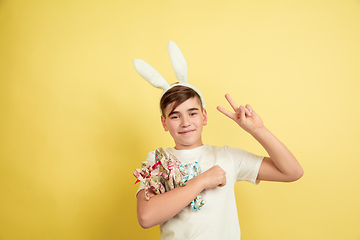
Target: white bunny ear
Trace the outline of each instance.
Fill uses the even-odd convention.
[[[133,62],[134,66],[136,70],[139,74],[140,75],[152,85],[155,87],[160,88],[164,90],[167,90],[170,86],[166,80],[162,77],[160,73],[153,68],[153,67],[143,60],[139,59],[134,59]]]
[[[185,59],[181,51],[177,45],[172,41],[169,41],[168,46],[168,50],[171,63],[176,76],[180,84],[181,83],[187,83],[188,67]]]

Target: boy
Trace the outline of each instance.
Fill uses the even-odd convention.
[[[291,153],[263,124],[262,120],[249,105],[238,107],[229,95],[225,96],[235,112],[231,112],[221,107],[216,108],[222,113],[233,120],[242,128],[253,136],[266,150],[270,157],[262,158],[239,149],[225,147],[214,147],[203,144],[201,136],[203,128],[207,123],[207,112],[203,109],[200,97],[193,89],[183,86],[176,86],[167,91],[163,96],[160,103],[162,112],[161,120],[164,130],[169,132],[175,143],[175,147],[166,150],[175,155],[182,162],[191,162],[198,161],[202,169],[202,174],[190,179],[184,187],[178,187],[171,191],[156,196],[150,189],[150,201],[146,200],[142,188],[137,195],[137,207],[139,224],[145,229],[161,223],[162,239],[241,239],[234,194],[234,185],[237,180],[247,180],[256,183],[261,180],[288,182],[297,180],[302,176],[303,171],[300,165]],[[202,209],[196,212],[192,212],[187,205],[201,192],[207,202]],[[148,154],[147,160],[154,162],[154,151]]]
[[[231,240],[240,239],[240,229],[238,220],[234,189],[235,182],[245,180],[258,184],[260,180],[287,182],[295,181],[303,175],[303,171],[299,163],[289,150],[265,127],[261,119],[249,105],[238,107],[228,94],[224,95],[232,108],[233,112],[220,107],[216,108],[223,114],[233,120],[242,128],[254,137],[265,149],[270,157],[260,157],[243,150],[226,146],[219,147],[203,144],[201,135],[204,127],[207,123],[207,114],[204,101],[201,92],[196,88],[187,82],[187,64],[180,50],[172,40],[168,44],[170,60],[179,83],[170,86],[162,76],[152,67],[143,60],[135,59],[134,64],[137,72],[152,85],[164,90],[160,100],[161,120],[164,130],[169,132],[176,146],[165,150],[174,155],[181,163],[192,163],[196,162],[200,164],[202,173],[186,182],[185,186],[157,195],[149,189],[150,200],[146,200],[144,193],[144,184],[141,182],[137,195],[137,214],[140,225],[145,229],[160,224],[161,239],[201,240],[222,239]],[[199,210],[193,213],[188,205],[200,193],[207,203]],[[155,152],[150,152],[145,160],[153,166],[155,160]]]

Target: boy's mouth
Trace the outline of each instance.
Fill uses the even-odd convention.
[[[186,130],[188,131],[183,131],[178,133],[181,134],[185,135],[190,133],[196,130]]]

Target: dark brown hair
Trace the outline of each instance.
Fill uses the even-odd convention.
[[[166,107],[172,103],[174,103],[170,112],[174,111],[176,108],[184,102],[191,98],[196,97],[201,107],[201,111],[203,110],[200,96],[191,88],[184,86],[179,85],[174,87],[173,87],[166,92],[162,97],[160,101],[160,106],[163,117],[167,118],[166,117],[165,113]]]

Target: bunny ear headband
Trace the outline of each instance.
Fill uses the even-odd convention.
[[[184,86],[188,87],[192,89],[200,96],[202,104],[203,109],[205,109],[205,103],[203,97],[201,93],[198,89],[187,82],[188,68],[186,61],[178,46],[172,41],[169,41],[168,46],[168,50],[171,63],[177,79],[178,79],[179,83],[170,86],[168,82],[162,77],[160,73],[153,68],[153,67],[143,60],[139,59],[134,59],[133,62],[135,68],[138,73],[153,86],[164,90],[160,98],[161,99],[164,94],[170,89],[175,86]]]

